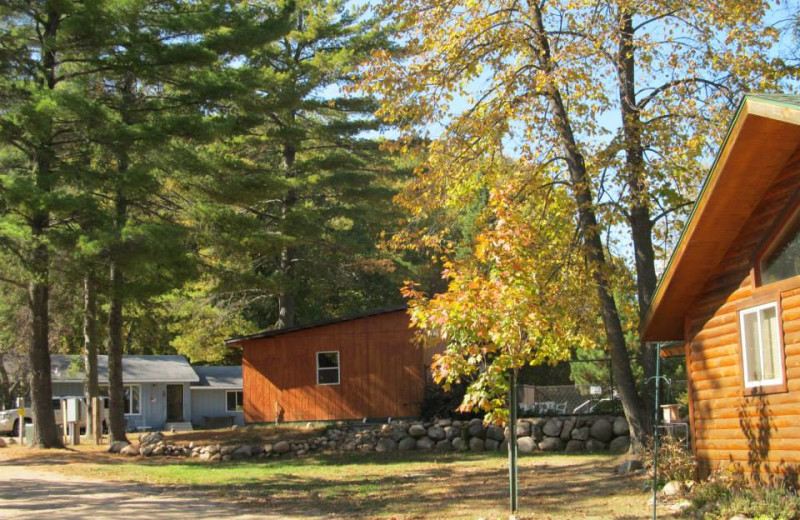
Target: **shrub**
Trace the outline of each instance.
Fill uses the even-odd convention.
[[[781,482],[774,485],[754,485],[747,482],[741,474],[731,470],[717,471],[707,480],[696,485],[694,490],[692,502],[694,506],[703,512],[702,518],[709,520],[727,519],[738,515],[757,520],[800,520],[800,499],[794,489]]]
[[[421,405],[421,415],[424,420],[430,420],[434,418],[441,418],[464,419],[480,416],[477,414],[460,414],[456,410],[463,400],[466,388],[466,384],[454,385],[446,392],[441,386],[429,381],[425,386],[423,398]]]
[[[696,461],[692,453],[686,449],[681,441],[673,437],[665,437],[659,441],[658,472],[656,479],[659,487],[668,482],[674,480],[682,481],[693,480],[696,467]],[[652,474],[653,468],[653,447],[652,445],[647,448],[644,464],[646,470]]]

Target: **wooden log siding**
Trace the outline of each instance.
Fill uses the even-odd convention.
[[[766,245],[764,237],[771,237],[789,209],[795,206],[800,188],[800,154],[796,153],[769,189],[738,237],[705,285],[686,315],[685,324],[687,343],[687,370],[689,374],[690,413],[693,442],[702,477],[714,469],[733,464],[754,475],[785,473],[796,476],[800,457],[800,281],[798,277],[763,287],[756,287],[753,269],[757,256]],[[748,395],[744,387],[738,311],[769,301],[777,301],[781,314],[785,359],[786,390],[762,395]]]
[[[304,421],[419,416],[425,382],[425,364],[431,354],[416,345],[406,311],[395,311],[286,333],[273,337],[243,341],[243,378],[245,419],[248,423],[276,421],[276,411],[281,421]],[[340,385],[317,385],[316,352],[338,350],[340,362]]]

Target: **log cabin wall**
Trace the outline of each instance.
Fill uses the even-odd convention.
[[[419,415],[425,382],[424,363],[430,355],[415,343],[406,312],[401,310],[286,333],[271,337],[243,341],[243,377],[245,421],[250,422],[290,421],[334,420],[393,417],[413,417]],[[340,383],[336,385],[317,385],[316,352],[338,351],[340,362]]]
[[[796,483],[797,465],[800,461],[800,276],[761,287],[757,286],[753,267],[757,257],[793,208],[797,206],[800,187],[800,155],[796,152],[772,185],[686,314],[685,331],[693,447],[699,463],[701,477],[712,470],[732,464],[757,479],[768,475],[787,474]],[[781,325],[785,360],[785,383],[782,388],[759,394],[745,389],[742,368],[742,351],[738,312],[766,302],[777,302]]]

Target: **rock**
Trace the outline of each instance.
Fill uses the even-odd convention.
[[[416,442],[416,447],[420,450],[429,451],[433,449],[435,445],[435,441],[426,436],[419,438]]]
[[[643,466],[641,461],[637,459],[628,459],[619,466],[616,471],[619,474],[626,474],[635,472],[635,471],[643,469]]]
[[[136,446],[129,444],[121,449],[119,453],[126,456],[137,456],[140,454],[140,450],[138,446]]]
[[[236,448],[233,446],[222,446],[220,450],[220,454],[224,456],[232,454]]]
[[[288,453],[292,449],[289,443],[285,441],[279,441],[273,445],[273,450],[275,453],[282,454]]]
[[[210,454],[208,455],[213,455],[219,453],[220,449],[219,445],[208,445],[205,449],[206,453]]]
[[[539,448],[543,451],[563,451],[565,447],[564,444],[559,437],[545,437],[539,444]]]
[[[398,447],[398,443],[390,438],[381,438],[377,443],[375,447],[375,451],[380,453],[397,451]]]
[[[427,436],[431,438],[432,440],[436,441],[440,441],[446,439],[446,434],[442,426],[435,425],[428,428],[427,432]]]
[[[505,438],[503,429],[497,426],[493,425],[487,428],[486,435],[487,439],[493,440],[499,443]]]
[[[122,449],[129,445],[130,443],[123,441],[115,441],[110,444],[108,452],[113,453],[120,453]]]
[[[577,453],[585,451],[585,445],[584,441],[578,440],[572,440],[568,441],[566,445],[565,452],[568,453]]]
[[[231,454],[221,455],[221,460],[226,462],[232,460],[232,456]]]
[[[2,438],[0,438],[0,448],[8,447],[6,441]]]
[[[627,421],[625,417],[616,417],[613,423],[613,434],[616,436],[629,436],[629,426]]]
[[[460,437],[455,437],[457,438],[452,439],[451,444],[453,449],[457,451],[466,451],[468,447],[465,441]]]
[[[676,496],[682,493],[684,488],[682,482],[675,480],[667,482],[661,490],[661,494],[666,497],[671,497]]]
[[[390,438],[396,442],[398,442],[404,438],[409,437],[405,429],[406,428],[396,426],[392,428],[390,434]]]
[[[419,438],[426,436],[427,432],[426,428],[421,424],[414,424],[409,427],[408,433],[410,436],[418,439]]]
[[[499,441],[495,439],[487,438],[485,441],[485,449],[488,451],[497,451],[500,444],[500,441]]]
[[[603,442],[609,442],[613,437],[613,428],[611,423],[606,419],[601,418],[594,421],[590,429],[590,434],[593,438]]]
[[[252,452],[252,447],[248,445],[242,445],[234,450],[231,454],[234,460],[240,460],[252,457],[253,453]]]
[[[452,421],[449,419],[440,419],[437,424],[438,424],[438,426],[445,428],[444,427],[450,426],[452,425]]]
[[[475,451],[477,452],[485,450],[485,445],[484,440],[479,437],[472,437],[469,441],[469,447],[470,451]]]
[[[251,447],[251,452],[252,456],[257,456],[261,454],[265,451],[263,446],[259,445],[254,445],[252,446]]]
[[[143,456],[150,456],[154,447],[148,445],[144,445],[140,447],[140,454]]]
[[[460,436],[460,428],[458,428],[454,426],[448,426],[444,427],[446,438],[451,440],[455,438],[456,437]]]
[[[452,442],[446,439],[444,439],[437,442],[436,441],[435,449],[438,451],[450,451],[452,447],[451,443]]]
[[[165,450],[164,446],[160,445],[156,445],[153,449],[150,455],[159,456],[163,455]]]
[[[139,442],[141,446],[156,444],[164,441],[164,435],[160,432],[151,432],[143,434],[139,439]]]
[[[590,435],[590,429],[587,425],[582,427],[576,428],[571,432],[571,438],[575,440],[581,441],[585,441],[589,439]]]
[[[559,437],[562,429],[563,423],[560,419],[552,418],[547,421],[544,425],[542,429],[545,436],[554,437]]]
[[[485,437],[486,429],[483,425],[482,420],[477,418],[470,421],[468,427],[468,433],[470,437],[478,437],[482,438]]]
[[[536,442],[540,442],[544,437],[543,428],[542,430],[542,425],[536,424],[532,424],[531,432],[531,436]]]
[[[517,448],[520,453],[532,453],[536,448],[536,444],[532,437],[519,437],[517,440]]]
[[[531,436],[531,431],[532,425],[529,421],[521,419],[517,421],[516,430],[517,437],[527,437]]]
[[[589,439],[586,443],[586,450],[589,452],[596,452],[605,451],[607,447],[606,443],[599,441],[595,439]]]
[[[499,445],[498,447],[498,451],[503,452],[508,452],[509,446],[508,440],[504,439]]]
[[[609,451],[613,454],[623,454],[628,452],[630,448],[630,438],[627,436],[620,436],[612,440],[609,444]]]
[[[223,456],[219,453],[218,452],[214,454],[209,456],[208,460],[212,462],[214,462],[219,461],[223,459]]]
[[[399,441],[398,446],[399,451],[411,451],[416,448],[417,442],[413,437],[405,437]]]
[[[239,429],[241,427],[237,426],[239,425],[233,424],[230,428],[231,431],[235,431]]]
[[[673,515],[679,517],[684,516],[686,513],[694,508],[692,502],[685,500],[681,500],[676,503],[667,506],[668,512]],[[736,516],[731,520],[746,520],[745,518],[740,516]]]
[[[576,424],[576,418],[572,417],[565,420],[562,427],[560,435],[560,439],[564,442],[569,441],[571,437],[571,433],[574,428]]]

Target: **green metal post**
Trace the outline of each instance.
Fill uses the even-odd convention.
[[[517,369],[513,368],[510,375],[509,394],[509,437],[508,442],[509,464],[510,509],[512,515],[518,513],[518,478],[517,455],[517,398]]]
[[[660,386],[661,375],[660,372],[660,357],[661,344],[658,343],[655,350],[656,356],[655,393],[654,401],[655,399],[654,426],[654,448],[653,479],[653,519],[656,520],[657,516],[657,488],[659,437],[659,408]]]

